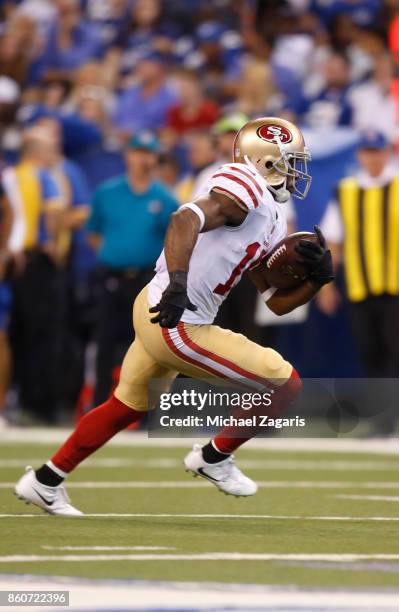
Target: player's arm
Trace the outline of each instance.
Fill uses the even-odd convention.
[[[150,320],[154,323],[159,323],[161,327],[175,328],[185,309],[196,310],[196,306],[190,303],[187,293],[187,278],[191,256],[200,233],[212,230],[225,225],[238,226],[246,219],[247,212],[241,208],[233,201],[224,195],[211,191],[208,196],[201,198],[172,214],[166,235],[164,248],[170,283],[163,293],[161,301],[149,310],[157,315]]]
[[[214,192],[210,192],[209,196],[198,199],[190,208],[183,207],[172,214],[165,239],[165,255],[169,274],[178,271],[188,272],[189,264],[192,253],[200,232],[206,232],[225,225],[239,226],[244,220],[247,213],[236,205],[230,198]]]
[[[294,289],[276,289],[267,284],[263,274],[258,268],[248,271],[248,276],[255,285],[261,294],[268,308],[277,315],[281,316],[294,310],[298,307],[307,303],[316,295],[320,288],[310,281],[306,280],[298,287]]]
[[[314,297],[323,286],[329,283],[333,280],[333,266],[331,252],[327,247],[324,237],[320,229],[315,225],[315,231],[319,240],[318,244],[303,239],[296,247],[301,263],[305,263],[307,267],[310,271],[309,276],[301,285],[293,289],[274,289],[269,286],[260,270],[256,268],[249,272],[249,276],[263,296],[266,304],[273,312],[279,316],[289,313],[298,307],[307,303]]]

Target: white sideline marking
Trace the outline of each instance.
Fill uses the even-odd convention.
[[[399,473],[399,468],[397,464],[392,462],[376,461],[377,462],[367,461],[362,462],[356,461],[329,461],[287,460],[264,460],[240,459],[240,466],[251,469],[293,470],[330,471],[394,471]]]
[[[353,562],[363,560],[384,560],[399,561],[399,554],[294,554],[256,553],[222,552],[208,552],[206,553],[184,554],[142,554],[126,555],[120,554],[78,555],[12,555],[0,556],[0,563],[51,562],[55,561],[60,562],[121,561],[212,561],[216,560],[231,561],[272,561],[277,560],[348,562]]]
[[[51,562],[55,561],[60,562],[121,561],[212,561],[216,560],[231,561],[272,561],[277,560],[348,562],[353,562],[363,560],[384,560],[399,561],[399,554],[294,554],[254,553],[224,552],[208,552],[206,553],[184,554],[142,554],[126,555],[120,554],[78,555],[12,555],[0,556],[0,563]]]
[[[89,518],[117,518],[121,519],[126,518],[184,518],[207,519],[244,519],[267,520],[289,520],[312,521],[360,521],[364,522],[373,521],[381,521],[394,522],[399,521],[399,517],[373,516],[359,516],[355,517],[345,516],[321,516],[279,515],[234,514],[177,514],[161,513],[157,514],[153,513],[87,513],[80,517],[72,517],[73,521],[82,520]],[[0,514],[0,518],[46,518],[50,520],[49,514],[9,514]],[[56,520],[61,520],[58,516]]]
[[[70,590],[70,609],[81,610],[106,609],[135,610],[152,610],[161,602],[162,608],[175,612],[193,608],[202,612],[213,610],[230,610],[234,612],[251,612],[285,610],[307,612],[343,612],[364,610],[375,611],[397,611],[399,607],[399,597],[398,590],[346,589],[311,589],[248,584],[199,582],[145,581],[118,581],[86,580],[61,577],[19,576],[7,574],[0,578],[1,587],[8,590]]]
[[[361,483],[342,481],[261,481],[257,483],[260,488],[311,488],[377,488],[394,488],[399,489],[399,482],[371,482]],[[190,482],[178,481],[128,481],[127,488],[149,489],[154,488],[196,488],[209,487],[213,484],[199,480]],[[126,482],[104,482],[88,481],[87,483],[83,482],[76,482],[68,483],[68,488],[86,488],[86,483],[88,488],[125,488]]]
[[[287,452],[303,452],[364,453],[372,453],[386,455],[399,455],[399,440],[393,437],[388,439],[384,438],[367,440],[338,438],[260,438],[251,440],[246,446],[246,450],[279,450]],[[165,448],[188,448],[194,444],[206,443],[208,438],[149,438],[147,432],[122,432],[108,442],[108,446],[140,447]],[[72,428],[24,428],[10,427],[0,432],[0,439],[4,444],[9,442],[25,444],[30,443],[51,444],[64,442],[66,437],[72,433]]]
[[[176,547],[150,546],[62,546],[42,545],[41,548],[47,550],[53,550],[84,551],[88,550],[99,551],[112,551],[127,550],[134,551],[132,550],[143,551],[168,550],[176,550]]]
[[[390,471],[399,472],[399,468],[396,463],[384,461],[366,461],[362,462],[356,461],[323,461],[271,459],[260,460],[250,459],[240,459],[240,467],[248,469],[283,470],[336,471]],[[112,458],[103,458],[101,459],[89,459],[79,466],[87,469],[100,468],[116,469],[124,467],[129,468],[162,469],[181,468],[182,464],[181,460],[169,458],[146,459]],[[43,457],[39,458],[21,459],[17,458],[5,459],[0,459],[0,469],[13,468],[23,468],[27,465],[40,465],[43,461]]]
[[[399,496],[394,496],[372,495],[347,495],[344,494],[340,495],[336,495],[333,497],[337,497],[342,499],[365,500],[376,501],[399,502]]]
[[[68,489],[156,489],[166,488],[191,489],[208,487],[212,484],[198,479],[197,480],[177,481],[77,481],[67,482]],[[366,482],[340,481],[294,481],[286,480],[284,481],[257,481],[259,487],[270,489],[291,489],[295,488],[302,489],[334,489],[339,488],[348,489],[399,489],[399,482],[386,482],[382,481],[376,482],[372,481]],[[0,489],[13,489],[16,482],[0,482]]]

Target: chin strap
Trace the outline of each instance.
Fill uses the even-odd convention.
[[[283,203],[287,202],[290,198],[291,195],[289,191],[284,187],[280,188],[281,189],[276,189],[268,185],[268,189],[271,190],[276,199],[279,203]]]

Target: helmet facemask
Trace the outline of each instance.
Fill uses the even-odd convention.
[[[266,174],[262,173],[268,184],[268,188],[273,194],[278,202],[282,203],[287,201],[291,195],[296,198],[302,200],[307,196],[311,185],[312,178],[308,171],[307,162],[311,160],[310,152],[306,149],[302,152],[288,152],[283,150],[280,145],[281,156],[273,162],[270,162],[270,168]],[[246,154],[244,158],[247,165],[251,166],[255,171],[260,172],[259,167],[253,163]],[[274,174],[273,179],[267,175]],[[282,181],[276,175],[282,176]]]
[[[281,157],[272,164],[275,171],[282,175],[285,179],[283,187],[289,190],[292,196],[302,200],[307,196],[311,185],[312,178],[308,171],[307,162],[311,160],[310,152],[305,148],[303,152],[286,152],[280,145]]]

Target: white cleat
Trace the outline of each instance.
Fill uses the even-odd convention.
[[[204,461],[202,454],[202,449],[200,445],[194,445],[193,450],[187,454],[184,460],[186,471],[192,472],[194,476],[198,475],[212,482],[218,489],[226,494],[233,495],[237,497],[254,495],[257,491],[258,487],[254,481],[247,477],[239,470],[235,464],[233,455],[222,461],[214,464],[210,464]]]
[[[34,470],[31,466],[27,466],[25,473],[16,484],[14,491],[16,496],[27,503],[31,503],[46,511],[48,513],[53,515],[70,517],[81,516],[84,514],[70,504],[70,500],[65,488],[62,484],[56,487],[53,487],[44,485],[37,480]]]

